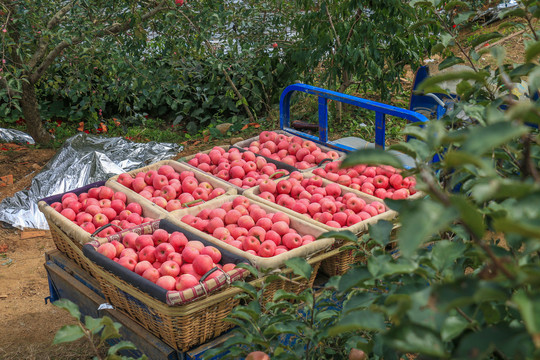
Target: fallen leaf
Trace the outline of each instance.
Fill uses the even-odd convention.
[[[80,122],[79,125],[80,126],[76,129],[79,131],[84,131],[84,124],[85,124],[84,122]]]
[[[11,174],[8,175],[0,177],[0,187],[5,186],[12,185],[13,183],[13,175]]]

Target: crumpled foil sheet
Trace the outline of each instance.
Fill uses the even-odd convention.
[[[0,221],[20,229],[26,228],[49,229],[45,218],[38,208],[37,203],[40,199],[56,194],[67,192],[94,182],[106,180],[112,176],[146,166],[152,163],[173,157],[184,148],[174,143],[137,143],[121,138],[108,138],[80,133],[68,139],[57,153],[33,179],[29,189],[18,192],[12,197],[4,199],[0,204]]]
[[[14,129],[10,129],[0,128],[0,143],[6,143],[29,144],[35,144],[34,139],[28,134],[18,130]]]

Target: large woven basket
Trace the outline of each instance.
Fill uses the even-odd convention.
[[[257,186],[245,191],[244,195],[249,198],[275,208],[277,211],[281,211],[287,214],[301,219],[308,223],[328,231],[334,231],[339,230],[341,231],[348,230],[358,235],[362,234],[366,232],[369,224],[373,224],[380,220],[392,221],[397,216],[396,212],[387,208],[387,211],[345,228],[338,229],[327,225],[313,219],[308,215],[302,214],[262,198],[258,195],[261,193],[259,186]],[[376,201],[383,203],[384,201],[378,198],[338,184],[343,194],[348,193],[353,193],[358,197],[369,203]],[[302,173],[305,179],[315,176],[312,172]],[[323,187],[334,182],[324,179],[323,179]]]
[[[38,206],[40,210],[44,215],[50,228],[51,235],[56,246],[60,251],[83,267],[81,260],[72,250],[74,246],[81,249],[84,244],[89,242],[94,239],[90,234],[49,206],[60,199],[65,194],[57,194],[43,199],[38,202]],[[150,206],[143,206],[143,216],[155,219],[163,218],[164,214],[158,209],[157,205],[153,204]],[[90,188],[103,186],[106,182],[98,182],[70,191],[78,195],[89,190]],[[135,202],[139,202],[142,197],[135,193],[126,193],[128,203]]]
[[[258,141],[260,136],[256,136],[236,143],[232,145],[240,149],[244,149],[248,148],[250,144],[254,141]],[[317,146],[322,150],[326,152],[330,151],[334,151],[339,154],[339,158],[335,160],[343,160],[346,154],[345,152],[335,149],[316,143]],[[287,136],[293,136],[294,134],[289,133],[283,130],[275,130],[274,132],[278,134],[283,134]],[[318,167],[318,165],[302,170],[295,168],[296,171],[306,172],[314,169]],[[268,160],[270,158],[264,157]],[[256,154],[260,156],[260,154]],[[304,139],[307,140],[309,139]]]
[[[179,226],[186,228],[193,233],[206,239],[211,242],[224,248],[231,252],[247,258],[251,264],[260,269],[273,269],[282,267],[285,261],[294,257],[310,258],[315,256],[330,249],[334,242],[334,238],[329,238],[319,239],[311,243],[272,257],[266,258],[250,254],[224,242],[206,233],[196,229],[179,220],[186,214],[197,215],[201,210],[210,208],[211,209],[219,207],[226,202],[234,200],[237,196],[233,196],[221,197],[218,201],[208,204],[204,204],[195,206],[191,208],[173,211],[167,219]],[[311,235],[317,238],[326,231],[313,223],[309,223],[294,215],[288,214],[290,219],[290,227],[296,230],[300,235]],[[248,199],[266,211],[274,213],[280,211],[254,199]]]
[[[96,264],[90,263],[94,275],[98,281],[102,292],[109,303],[119,310],[125,313],[148,330],[160,338],[169,345],[181,351],[185,351],[192,347],[204,343],[221,334],[235,325],[224,320],[240,302],[238,295],[242,293],[241,288],[229,287],[190,303],[174,306],[170,306],[158,300]],[[332,254],[323,254],[308,260],[313,269],[310,279],[304,279],[293,274],[291,269],[285,269],[279,272],[280,277],[265,288],[263,295],[263,302],[271,301],[277,290],[284,289],[297,294],[312,286],[322,261]],[[266,278],[260,278],[249,282],[256,287],[260,287]]]
[[[336,241],[332,255],[323,260],[321,264],[321,270],[325,275],[332,276],[343,275],[355,264],[361,263],[365,265],[368,258],[367,254],[370,250],[366,243],[362,243],[358,249],[352,248],[353,243],[349,241]],[[395,241],[391,241],[386,247],[386,250],[390,250],[394,249],[396,244]],[[395,238],[395,231],[399,228],[399,224],[395,224],[392,230],[391,236]]]
[[[167,344],[181,351],[185,351],[192,347],[203,343],[221,334],[233,326],[224,320],[234,307],[238,305],[240,301],[235,297],[242,292],[239,288],[230,287],[194,302],[178,306],[170,306],[154,298],[100,267],[92,264],[94,277],[98,280],[102,292],[109,303],[126,314],[152,333],[159,337]]]
[[[169,165],[178,173],[185,171],[192,171],[199,182],[208,182],[215,188],[221,188],[225,190],[225,193],[220,196],[233,195],[237,193],[237,189],[230,184],[212,175],[193,167],[186,163],[182,163],[172,160],[163,160],[145,167],[128,172],[134,178],[138,172],[147,172],[151,170],[155,170],[164,165]],[[151,201],[139,195],[134,191],[121,184],[117,181],[119,174],[107,180],[106,185],[112,188],[116,191],[120,191],[129,194],[129,193],[136,194],[142,200],[137,200],[144,206],[148,207],[154,205]],[[158,206],[158,210],[166,214],[168,211]],[[206,202],[211,202],[220,197],[215,198]]]

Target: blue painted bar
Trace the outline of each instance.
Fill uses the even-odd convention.
[[[385,147],[385,114],[381,112],[376,112],[376,116],[375,125],[376,129],[375,134],[375,141],[376,147],[378,147],[384,149]]]
[[[428,122],[428,118],[421,114],[416,112],[373,101],[305,84],[293,84],[285,88],[282,93],[280,99],[280,128],[290,133],[342,151],[348,152],[356,150],[346,146],[328,141],[328,113],[327,104],[328,100],[333,100],[367,109],[376,112],[376,119],[375,140],[377,145],[384,148],[385,138],[385,115],[389,115],[405,119],[409,122]],[[290,103],[291,97],[294,92],[301,92],[316,96],[318,97],[319,111],[318,109],[319,121],[319,137],[312,136],[303,132],[291,129],[290,118]]]

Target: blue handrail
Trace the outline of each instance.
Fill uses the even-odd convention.
[[[285,131],[298,136],[309,139],[320,144],[343,151],[348,152],[357,150],[348,146],[336,143],[332,141],[328,141],[328,99],[349,104],[370,110],[376,112],[375,121],[375,144],[377,147],[384,148],[385,142],[385,116],[389,115],[405,119],[410,122],[425,122],[429,121],[427,117],[419,113],[385,104],[317,87],[304,84],[294,84],[286,87],[281,94],[280,103],[280,128]],[[319,138],[291,128],[290,119],[290,102],[292,94],[297,91],[318,96]]]

